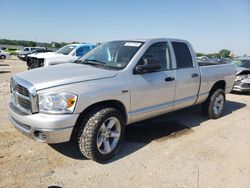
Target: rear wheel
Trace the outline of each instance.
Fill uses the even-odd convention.
[[[0,59],[6,59],[6,56],[4,55],[0,55]]]
[[[98,162],[104,162],[110,159],[119,151],[121,144],[123,140],[124,130],[124,119],[121,114],[117,109],[108,107],[100,107],[95,109],[94,109],[82,120],[80,125],[78,129],[78,134],[77,139],[80,151],[86,158],[91,159]]]
[[[210,119],[216,119],[222,116],[223,110],[224,110],[225,100],[225,94],[224,90],[220,89],[218,89],[214,91],[202,105],[202,111],[208,115]]]

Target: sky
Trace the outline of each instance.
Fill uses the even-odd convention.
[[[225,48],[234,51],[237,55],[250,54],[250,0],[122,0],[66,0],[0,0],[0,38],[23,40],[33,40],[39,42],[71,42],[75,41],[84,42],[101,42],[118,39],[159,37],[172,38],[178,38],[188,40],[192,43],[196,52],[213,53]]]

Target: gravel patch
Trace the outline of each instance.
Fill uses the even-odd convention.
[[[5,98],[9,96],[10,90],[10,86],[9,82],[0,82],[0,98]]]

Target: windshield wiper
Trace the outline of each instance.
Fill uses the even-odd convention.
[[[89,61],[98,63],[99,64],[104,64],[105,65],[107,63],[99,60],[93,59],[85,59],[84,61],[90,62]]]
[[[95,66],[100,66],[106,69],[110,69],[110,67],[105,64],[107,63],[98,60],[92,59],[88,59],[84,60],[80,60],[76,61],[79,63],[83,62],[81,63]]]
[[[88,65],[96,66],[100,66],[106,69],[112,70],[110,69],[120,70],[121,68],[110,66],[108,65],[104,62],[98,60],[92,59],[90,59],[82,60],[79,59],[74,62],[79,64],[80,63]]]

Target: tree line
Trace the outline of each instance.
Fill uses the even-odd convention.
[[[50,43],[43,42],[39,42],[23,40],[14,40],[4,39],[0,39],[0,44],[5,45],[15,45],[20,46],[35,47],[37,46],[49,48],[60,48],[68,44],[70,43],[62,42],[54,42],[54,41]],[[77,42],[71,42],[74,43],[79,43]]]
[[[203,53],[197,53],[197,57],[206,56],[210,58],[227,58],[231,57],[231,51],[227,49],[223,49],[221,50],[217,53],[211,53],[207,54]]]
[[[68,44],[70,43],[62,42],[54,42],[54,41],[50,43],[43,42],[39,42],[23,40],[14,40],[4,39],[0,39],[0,44],[5,45],[13,45],[24,46],[35,47],[37,46],[49,48],[60,48]],[[227,49],[223,49],[216,53],[211,53],[207,54],[203,53],[197,53],[197,57],[206,56],[210,58],[229,58],[231,53],[231,51]],[[80,43],[78,42],[71,42],[74,43]]]

